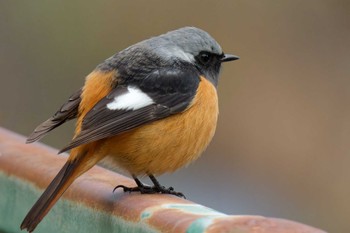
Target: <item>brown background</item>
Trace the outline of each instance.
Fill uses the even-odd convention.
[[[334,232],[350,232],[350,226],[350,110],[349,106],[350,94],[350,6],[349,1],[302,0],[268,1],[153,1],[17,1],[0,1],[0,125],[23,134],[29,134],[36,125],[50,116],[72,92],[82,85],[84,77],[100,62],[114,53],[138,41],[182,26],[193,25],[208,31],[222,46],[226,52],[241,56],[241,60],[225,64],[219,85],[220,117],[216,137],[202,158],[187,168],[160,178],[163,183],[174,186],[178,191],[184,191],[189,199],[230,214],[243,214],[273,216],[295,220]],[[60,148],[70,140],[73,122],[51,134],[43,141],[48,144]]]

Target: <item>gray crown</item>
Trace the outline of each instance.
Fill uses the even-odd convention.
[[[198,55],[201,51],[205,51],[210,52],[216,54],[222,54],[222,50],[219,44],[206,32],[200,29],[193,27],[185,27],[172,31],[168,32],[159,36],[148,39],[137,44],[131,47],[142,47],[155,53],[165,59],[176,57],[176,58],[192,62],[194,61],[194,56]]]

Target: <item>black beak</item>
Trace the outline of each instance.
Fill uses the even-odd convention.
[[[235,55],[227,54],[223,54],[223,56],[221,58],[221,62],[225,62],[237,60],[239,59],[239,57]]]

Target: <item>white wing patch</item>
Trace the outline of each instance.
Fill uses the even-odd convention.
[[[115,97],[113,101],[107,104],[107,108],[111,110],[136,110],[149,105],[153,104],[154,102],[150,97],[139,89],[135,87],[130,86],[127,88],[128,92],[122,95]]]

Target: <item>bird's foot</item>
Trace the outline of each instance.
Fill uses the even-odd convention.
[[[186,199],[185,195],[183,193],[174,191],[174,188],[172,187],[167,188],[163,186],[155,187],[157,186],[147,186],[145,185],[133,187],[128,187],[123,185],[119,185],[114,188],[113,193],[116,189],[121,188],[122,188],[124,192],[130,192],[128,193],[135,192],[139,192],[142,194],[157,194],[155,193],[169,194],[177,196]]]
[[[154,191],[154,187],[143,185],[144,186],[128,187],[123,185],[119,185],[114,188],[113,193],[116,189],[121,188],[122,188],[124,192],[130,192],[128,193],[135,192],[140,192],[142,194],[152,194],[157,193],[155,189]]]
[[[167,187],[162,186],[158,187],[153,187],[157,189],[159,193],[168,194],[174,195],[179,197],[182,198],[186,199],[185,195],[184,194],[180,192],[176,192],[173,187],[165,188]]]
[[[153,183],[155,185],[153,186],[144,185],[137,177],[133,175],[133,177],[137,185],[136,187],[128,187],[123,185],[119,185],[114,188],[113,193],[117,188],[122,188],[124,192],[130,192],[128,193],[135,192],[139,192],[142,194],[157,194],[155,193],[169,194],[177,196],[186,199],[185,195],[183,193],[174,191],[174,188],[172,187],[167,188],[161,185],[160,184],[153,175],[149,175],[149,177]]]

